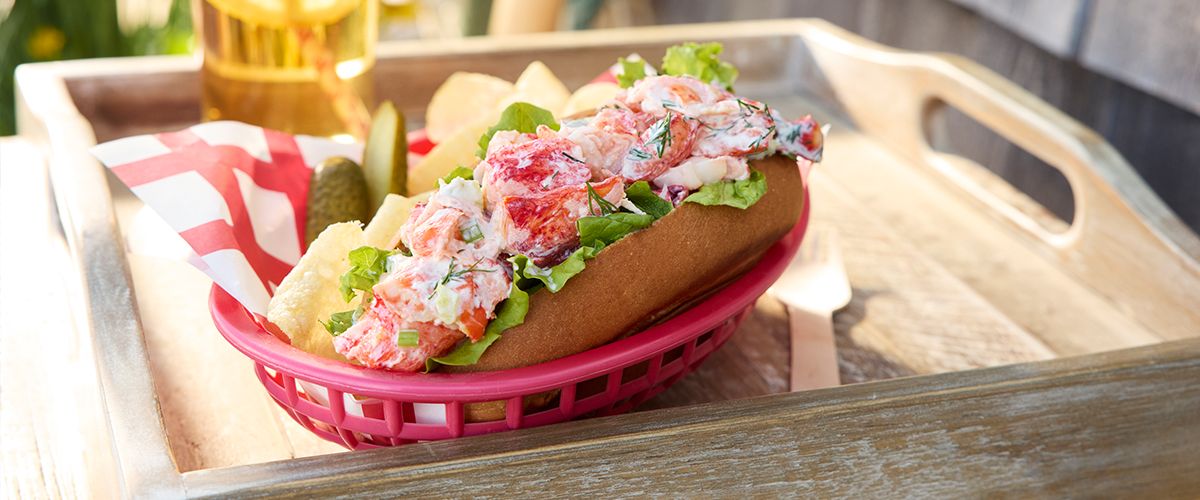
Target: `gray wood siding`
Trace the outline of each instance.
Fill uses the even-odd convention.
[[[1193,0],[1155,0],[1135,2],[1107,0],[1096,0],[1080,55],[1080,61],[1084,66],[1159,96],[1194,113],[1200,113],[1200,2]]]
[[[1091,1],[1087,0],[952,0],[957,4],[967,7],[1018,34],[1040,47],[1058,56],[1069,57],[1076,53]]]

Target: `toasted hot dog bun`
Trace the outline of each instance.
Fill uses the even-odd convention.
[[[540,290],[532,295],[525,323],[505,331],[473,366],[444,367],[442,371],[458,373],[500,370],[529,366],[588,350],[663,320],[682,305],[707,295],[754,266],[765,251],[796,224],[803,208],[803,183],[795,160],[778,155],[752,162],[751,167],[764,173],[768,191],[749,209],[684,203],[646,229],[633,233],[604,249],[558,293]]]

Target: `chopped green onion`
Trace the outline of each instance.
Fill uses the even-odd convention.
[[[419,334],[417,330],[413,329],[402,329],[397,332],[397,345],[400,347],[415,347],[419,345]]]
[[[472,243],[478,241],[484,237],[483,233],[477,224],[469,221],[468,223],[460,228],[461,238],[467,243]]]

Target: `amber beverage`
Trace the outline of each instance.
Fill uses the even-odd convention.
[[[193,0],[194,18],[197,22],[198,47],[202,49],[202,111],[204,120],[236,120],[293,133],[363,139],[369,118],[368,108],[373,104],[373,86],[370,73],[374,63],[378,21],[378,0]]]

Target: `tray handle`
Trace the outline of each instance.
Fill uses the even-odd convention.
[[[1108,298],[1128,308],[1136,318],[1166,338],[1192,337],[1200,326],[1200,263],[1200,240],[1176,217],[1104,138],[1006,79],[967,59],[953,55],[903,52],[874,43],[820,20],[804,20],[798,29],[820,73],[839,96],[839,102],[862,131],[880,138],[916,164],[950,182],[985,211],[1006,221],[1026,240]],[[926,136],[932,111],[944,103],[953,107],[1060,171],[1070,184],[1075,202],[1075,215],[1066,232],[1052,232],[965,174],[956,164],[974,164],[970,159],[933,150]]]

